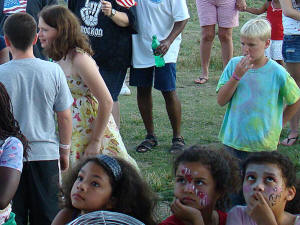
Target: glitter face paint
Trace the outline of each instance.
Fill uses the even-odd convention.
[[[253,195],[258,192],[261,192],[271,208],[275,206],[281,201],[284,183],[282,176],[281,171],[275,164],[265,163],[267,164],[253,164],[255,163],[247,165],[246,175],[244,179],[243,186],[243,191],[246,202],[248,204]]]
[[[208,202],[208,197],[207,193],[204,192],[199,189],[196,188],[194,183],[193,180],[193,176],[194,175],[196,178],[198,173],[196,172],[193,173],[193,175],[192,175],[192,171],[189,168],[185,167],[181,169],[181,173],[186,181],[185,188],[186,191],[194,193],[198,200],[200,206],[203,207],[207,206],[209,201]]]

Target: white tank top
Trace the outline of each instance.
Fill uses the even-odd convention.
[[[293,19],[282,14],[282,20],[284,31],[284,35],[300,35],[300,21]],[[298,4],[296,1],[297,0],[291,0],[292,2],[293,8],[299,11],[300,11],[300,0]]]

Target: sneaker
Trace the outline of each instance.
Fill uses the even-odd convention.
[[[124,81],[122,88],[120,92],[120,95],[124,95],[127,96],[131,95],[131,91],[130,90],[127,86],[125,82]]]

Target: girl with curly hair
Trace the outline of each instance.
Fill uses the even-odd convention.
[[[0,208],[0,224],[4,224],[7,223],[11,224],[15,224],[14,219],[14,215],[11,211],[11,207],[10,203],[17,190],[19,183],[23,166],[23,157],[27,157],[27,151],[29,148],[28,142],[24,135],[21,132],[18,123],[15,119],[13,115],[12,109],[12,105],[8,94],[4,85],[0,81],[0,150]]]
[[[128,215],[137,219],[148,225],[152,225],[156,224],[154,220],[153,213],[155,205],[155,196],[147,184],[132,165],[122,159],[105,155],[97,155],[97,156],[80,161],[78,165],[72,169],[70,173],[65,178],[62,188],[62,204],[63,208],[57,215],[51,225],[58,225],[65,224],[75,219],[81,215],[96,211],[103,210],[121,213]]]
[[[208,224],[221,225],[225,225],[227,214],[223,211],[228,207],[229,201],[228,194],[237,190],[239,185],[239,168],[236,160],[227,153],[220,150],[214,150],[195,145],[187,149],[181,154],[177,158],[174,163],[175,181],[174,193],[175,199],[172,204],[171,208],[173,215],[159,224],[162,225],[203,225]]]

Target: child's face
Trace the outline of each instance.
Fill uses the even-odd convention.
[[[283,204],[287,200],[287,196],[288,192],[283,178],[282,173],[278,166],[274,164],[267,163],[265,164],[249,164],[247,167],[243,183],[243,191],[246,203],[249,204],[252,199],[256,199],[255,194],[261,192],[268,204],[273,209]]]
[[[215,190],[215,183],[213,178],[209,169],[198,162],[185,162],[180,164],[179,164],[178,168],[176,172],[174,193],[175,197],[179,199],[184,205],[190,206],[194,208],[201,209],[214,205],[219,196],[219,195]]]
[[[77,179],[74,183],[71,192],[71,200],[73,207],[77,208],[85,213],[94,211],[99,210],[103,210],[111,208],[111,201],[112,189],[109,177],[103,168],[97,164],[93,162],[89,162],[83,166],[79,172]]]
[[[57,30],[54,28],[45,23],[45,22],[42,17],[39,17],[39,21],[38,26],[39,30],[38,35],[42,48],[48,47],[56,38],[57,36]]]
[[[260,40],[262,39],[256,38],[249,38],[241,36],[240,40],[241,42],[241,46],[243,55],[245,56],[249,55],[250,57],[250,63],[254,65],[254,66],[261,63],[265,58],[265,52],[264,54],[265,49],[269,46],[270,41],[269,40],[265,41]]]

